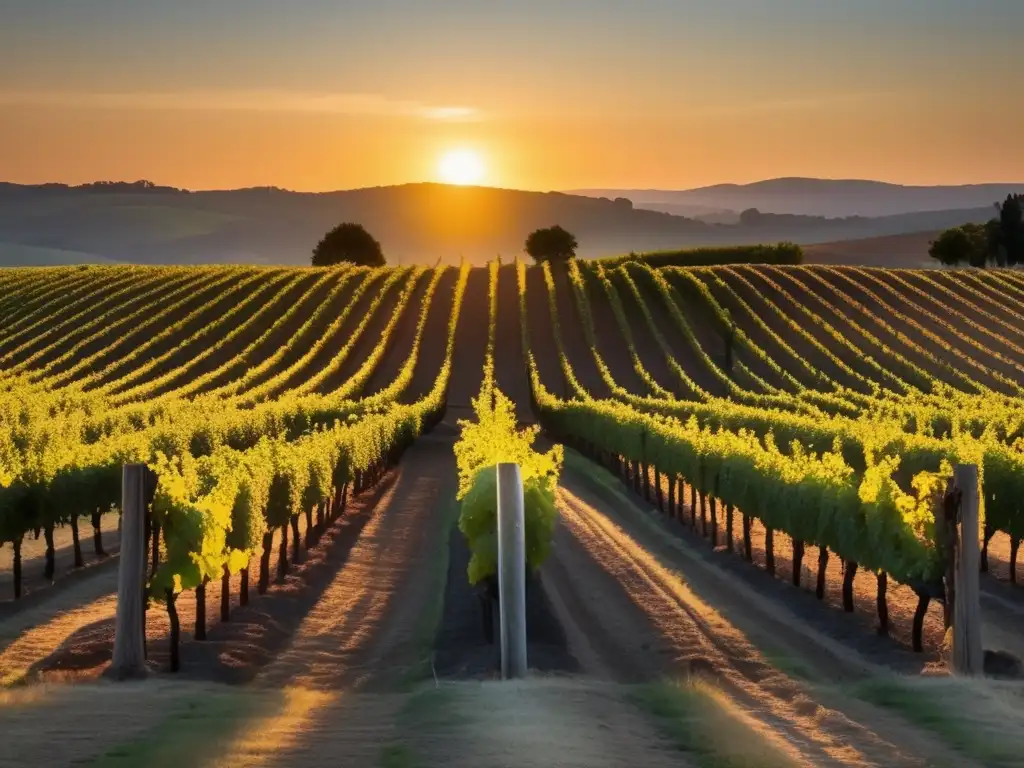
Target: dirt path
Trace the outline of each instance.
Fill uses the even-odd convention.
[[[447,544],[446,533],[436,518],[442,506],[455,496],[456,474],[450,434],[422,437],[408,452],[397,468],[395,480],[377,503],[371,517],[328,587],[294,632],[287,647],[257,676],[257,684],[280,687],[286,684],[321,689],[341,687],[358,690],[372,684],[376,688],[392,686],[413,673],[426,657],[423,637],[417,637],[423,609],[436,597],[431,591],[439,588],[439,577],[433,578],[440,549]]]
[[[518,284],[515,264],[501,266],[499,271],[497,295],[497,309],[495,351],[495,373],[497,388],[516,403],[517,419],[522,423],[534,421],[530,404],[530,393],[526,362],[523,354]]]
[[[872,665],[796,620],[785,608],[752,595],[742,583],[687,552],[687,546],[658,531],[636,506],[610,505],[570,470],[564,478],[558,502],[562,518],[552,559],[545,567],[545,583],[569,637],[573,653],[592,674],[619,680],[643,680],[663,676],[699,675],[714,680],[723,692],[765,729],[781,736],[807,765],[922,765],[923,738],[914,730],[859,704],[856,717],[828,702],[809,685],[779,669],[766,654],[766,647],[824,671],[833,679],[859,679]]]
[[[634,293],[617,273],[611,278],[618,291],[637,354],[644,368],[662,388],[678,396],[684,396],[683,384],[670,367],[663,350],[656,337],[652,332]],[[634,281],[643,296],[646,306],[656,305],[662,300],[660,296],[655,296],[645,292],[642,281]],[[675,330],[673,325],[663,326],[663,336],[681,336]],[[686,360],[686,355],[675,360]]]
[[[403,291],[411,280],[416,282],[409,300],[402,309],[403,313],[418,313],[419,301],[425,288],[428,277],[425,272],[418,275],[409,273],[397,279],[392,285],[353,345],[343,363],[316,388],[319,393],[327,393],[332,392],[342,386],[359,371],[364,363],[371,354],[382,342],[393,343],[395,330],[393,327],[391,338],[382,340],[383,333],[395,314]],[[358,323],[364,319],[365,312],[353,312],[351,318]],[[375,296],[368,292],[371,303]],[[396,326],[402,322],[400,318]]]
[[[398,399],[405,403],[411,403],[426,395],[433,388],[445,359],[448,331],[459,274],[458,268],[449,268],[441,278],[435,290],[424,327],[418,356],[410,384]],[[391,381],[382,382],[381,388],[386,387]],[[366,392],[373,392],[373,388],[368,388]]]
[[[78,632],[92,625],[112,618],[116,610],[117,567],[108,567],[91,577],[52,594],[38,604],[0,621],[0,686],[16,682],[28,673],[39,661],[52,653]]]
[[[551,393],[564,398],[571,397],[561,366],[555,342],[553,325],[551,320],[546,287],[542,270],[536,266],[526,270],[526,320],[528,328],[530,349],[533,355],[541,382]]]
[[[487,268],[473,268],[468,278],[456,331],[451,376],[448,397],[449,417],[468,417],[471,413],[471,399],[478,395],[483,378],[483,368],[487,344],[489,317],[489,302],[488,297],[489,277]]]
[[[370,396],[389,386],[398,376],[401,370],[411,355],[427,290],[434,277],[433,270],[428,270],[417,285],[400,319],[393,330],[390,348],[380,361],[363,389],[363,396]],[[458,276],[457,270],[449,269],[440,279],[430,300],[430,305],[427,309],[428,316],[450,313],[452,292]],[[444,345],[445,335],[442,330],[441,335],[433,340],[425,336],[421,341],[421,348],[428,343]],[[444,306],[444,296],[448,296],[446,312],[432,312],[439,301]],[[425,324],[424,331],[428,330]]]
[[[593,319],[598,350],[609,369],[616,384],[633,394],[642,395],[650,394],[647,385],[635,370],[629,348],[619,326],[606,291],[600,280],[591,269],[583,269],[586,291]]]
[[[52,591],[61,590],[66,584],[91,576],[90,571],[97,566],[108,567],[95,553],[91,520],[89,516],[79,517],[80,544],[85,568],[74,569],[74,553],[71,526],[61,526],[54,529],[55,575],[53,582],[44,578],[45,558],[45,540],[41,534],[37,540],[30,535],[25,538],[22,545],[22,597],[16,601],[13,597],[13,550],[10,543],[0,547],[0,620],[36,604]],[[119,551],[118,513],[109,513],[102,516],[100,522],[102,543],[105,551],[110,556]]]
[[[556,305],[558,310],[563,348],[576,378],[592,397],[603,399],[610,397],[611,393],[599,370],[591,347],[584,332],[574,292],[567,269],[561,266],[553,266],[552,272],[555,288]]]

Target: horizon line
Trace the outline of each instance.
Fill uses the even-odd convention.
[[[35,187],[62,187],[74,189],[112,184],[136,185],[145,182],[160,190],[173,190],[189,193],[223,193],[261,190],[285,192],[291,194],[324,195],[408,186],[428,185],[468,189],[484,189],[515,192],[552,193],[584,196],[583,192],[637,192],[641,193],[656,192],[678,193],[703,191],[720,187],[749,187],[775,181],[814,181],[844,183],[864,183],[879,184],[910,189],[951,189],[994,186],[1024,186],[1024,180],[1011,182],[1007,180],[932,184],[912,184],[868,178],[844,178],[820,176],[778,176],[747,182],[719,182],[692,187],[626,186],[585,186],[552,189],[502,186],[495,184],[458,185],[430,179],[407,181],[388,184],[374,184],[347,188],[315,189],[296,189],[269,184],[233,187],[203,188],[180,187],[147,179],[99,179],[78,183],[58,181],[20,182],[0,179],[0,185],[30,188]]]

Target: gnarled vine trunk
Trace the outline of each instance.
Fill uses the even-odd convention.
[[[98,509],[91,513],[91,522],[93,529],[93,541],[94,551],[97,557],[105,558],[107,555],[103,546],[101,525],[102,521],[102,515]]]
[[[69,520],[70,526],[72,533],[73,546],[74,568],[80,568],[84,566],[84,559],[81,545],[77,514],[71,513]]]
[[[48,521],[44,527],[44,535],[46,548],[45,553],[45,557],[44,578],[52,581],[55,573],[54,525],[52,521]]]
[[[273,544],[273,530],[267,530],[263,536],[262,549],[260,561],[260,570],[258,584],[258,593],[262,595],[266,592],[269,586],[270,574],[270,560]]]

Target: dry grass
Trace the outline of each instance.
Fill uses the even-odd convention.
[[[523,681],[444,684],[438,692],[430,691],[405,718],[413,737],[387,751],[393,764],[405,763],[426,766],[486,766],[490,768],[558,766],[562,768],[610,768],[628,765],[651,767],[694,765],[672,743],[657,732],[625,698],[625,689],[614,684],[538,678]],[[444,702],[444,717],[438,717],[440,703]]]
[[[916,725],[932,732],[945,743],[984,765],[996,767],[1024,766],[1024,687],[1017,683],[988,680],[946,677],[893,677],[870,680],[854,688],[853,693],[868,702],[894,710]]]
[[[330,766],[343,757],[345,765],[377,766],[383,746],[392,738],[393,716],[402,706],[406,696],[332,693],[292,687],[280,690],[160,680],[129,684],[91,683],[72,686],[38,685],[0,691],[0,730],[4,735],[4,748],[0,753],[0,766],[88,764],[113,768],[144,765],[154,768],[287,765]]]
[[[686,682],[653,684],[639,689],[634,698],[642,707],[661,720],[664,728],[682,749],[694,754],[697,763],[708,768],[789,768],[807,764],[789,744],[737,706],[735,702],[712,685],[699,679],[692,679]]]
[[[136,684],[93,684],[76,686],[42,685],[0,691],[0,731],[3,735],[3,748],[0,752],[0,766],[51,766],[76,764],[93,760],[131,740],[139,738],[160,725],[168,714],[201,691],[201,686],[150,681]]]

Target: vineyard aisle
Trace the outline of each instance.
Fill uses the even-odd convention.
[[[543,569],[545,587],[574,654],[591,678],[665,688],[667,681],[690,681],[687,696],[708,699],[690,711],[706,711],[709,705],[776,756],[768,764],[828,766],[909,766],[942,765],[948,749],[901,717],[846,694],[846,689],[867,676],[886,673],[863,657],[805,626],[781,604],[756,594],[658,525],[643,508],[615,487],[613,477],[575,454],[566,464],[558,499],[560,518],[552,556]]]
[[[277,650],[249,686],[229,686],[159,679],[136,685],[89,684],[68,688],[44,685],[0,693],[0,730],[6,735],[0,765],[67,764],[93,760],[102,765],[338,765],[379,765],[409,697],[408,687],[430,673],[430,651],[444,587],[445,511],[453,509],[456,481],[451,428],[443,427],[416,442],[378,489],[355,501],[341,526],[362,525],[351,548],[329,547],[315,571],[332,573],[327,584],[307,584],[305,590],[272,595],[234,616],[225,636],[214,633],[206,644],[192,643],[189,676],[208,677],[200,668],[207,656],[212,665],[224,663],[224,654],[261,661],[264,649],[240,649],[240,638],[258,644],[265,637],[245,631],[266,610],[272,631],[294,624],[284,647]],[[84,705],[70,705],[82,696],[97,695],[113,717],[107,720],[80,718]],[[106,600],[107,583],[89,583]],[[65,622],[82,623],[80,611],[72,611]],[[123,718],[134,719],[138,725],[124,728]],[[10,664],[25,666],[16,655]],[[137,719],[126,713],[142,711]]]

